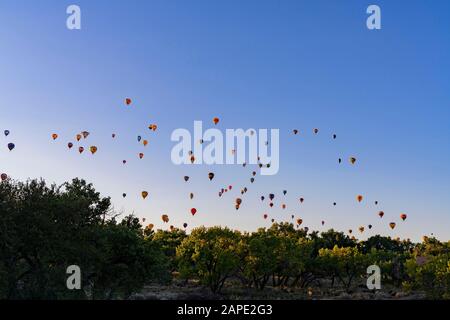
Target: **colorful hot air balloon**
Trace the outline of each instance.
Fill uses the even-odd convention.
[[[130,98],[126,98],[125,100],[125,104],[128,106],[131,105],[132,101]]]
[[[368,226],[369,229],[372,229],[372,225],[370,223]]]
[[[150,230],[151,230],[155,227],[154,226],[151,222],[150,224],[148,224],[146,228]]]
[[[216,126],[219,122],[219,118],[218,117],[214,117],[213,120],[213,122]]]
[[[358,202],[361,202],[363,200],[363,196],[361,195],[359,195],[356,197]]]
[[[84,149],[85,148],[80,146],[78,149],[78,150],[80,154],[83,153]]]
[[[90,152],[93,154],[95,154],[97,152],[98,148],[95,146],[91,146],[90,148]]]
[[[404,222],[406,220],[407,216],[407,215],[403,213],[403,214],[400,215],[400,217]]]
[[[197,213],[197,209],[195,208],[191,208],[191,210],[190,211],[193,216]]]
[[[52,133],[52,139],[55,140],[58,138],[58,134],[54,133],[53,135]]]
[[[349,229],[348,232],[350,234],[352,234],[353,230],[352,232],[352,229]]]
[[[71,149],[73,147],[73,143],[69,142],[68,144],[68,148]]]
[[[6,173],[2,173],[0,176],[1,181],[3,181],[7,180],[8,177]]]
[[[192,165],[195,161],[195,157],[193,155],[190,157],[190,161]]]
[[[338,160],[339,165],[342,161],[342,159],[340,157]]]
[[[392,223],[389,223],[390,228],[393,229],[395,228],[396,224],[395,222],[390,222]]]
[[[321,222],[322,226],[324,226],[325,222],[323,219]]]
[[[230,190],[232,190],[232,185],[229,185],[228,188]]]
[[[142,191],[141,194],[143,199],[146,199],[147,195],[148,197],[148,192],[146,191]]]
[[[8,143],[8,146],[7,144],[9,151],[11,151],[15,148],[15,144],[13,143]]]
[[[209,180],[211,181],[214,177],[215,176],[213,172],[209,172],[208,175]]]

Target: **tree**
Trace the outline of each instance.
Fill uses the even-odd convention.
[[[237,269],[240,261],[236,251],[240,238],[240,233],[236,231],[232,231],[227,228],[215,227],[208,228],[200,227],[193,230],[189,237],[184,239],[176,251],[180,275],[186,278],[194,276],[198,278],[201,282],[206,285],[215,293],[219,293],[225,282]]]

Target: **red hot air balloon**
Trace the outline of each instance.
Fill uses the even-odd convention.
[[[191,210],[190,211],[193,216],[197,213],[197,209],[195,208],[191,208]]]
[[[400,217],[404,222],[406,220],[407,216],[407,215],[403,213],[403,214],[400,215]]]
[[[129,105],[131,105],[132,101],[130,98],[126,98],[125,100],[125,104],[128,106]]]

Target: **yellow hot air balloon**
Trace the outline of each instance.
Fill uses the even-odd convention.
[[[146,191],[142,191],[142,193],[141,194],[143,199],[146,199],[147,195],[148,197],[148,192]]]
[[[91,146],[90,149],[91,153],[94,154],[96,153],[98,149],[97,148],[96,146]]]

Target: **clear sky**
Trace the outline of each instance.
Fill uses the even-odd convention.
[[[242,230],[251,230],[271,224],[262,218],[263,212],[278,220],[290,220],[291,213],[304,220],[304,226],[320,230],[334,228],[344,231],[370,224],[375,226],[362,237],[377,233],[417,239],[431,233],[442,239],[450,239],[450,25],[448,1],[202,1],[74,1],[45,1],[1,0],[0,8],[0,130],[11,130],[9,137],[0,136],[0,170],[19,180],[41,177],[57,184],[78,176],[93,182],[102,195],[111,196],[115,210],[138,215],[164,229],[160,215],[167,212],[174,226],[223,225]],[[257,176],[254,185],[249,182],[253,168],[238,166],[174,166],[170,159],[172,131],[178,127],[192,130],[193,120],[203,120],[205,126],[214,126],[211,119],[216,116],[222,119],[217,128],[280,128],[280,170],[276,176]],[[86,152],[81,155],[65,146],[83,129],[92,133],[82,146],[96,145],[100,150],[93,156]],[[366,27],[366,7],[371,4],[380,5],[382,14],[382,30],[369,31]],[[82,30],[66,29],[66,7],[71,4],[80,5],[82,15]],[[245,185],[249,189],[238,212],[234,208],[234,200]],[[274,209],[258,198],[276,193]],[[220,189],[231,184],[234,189],[220,199],[217,194]],[[150,141],[146,148],[135,140],[138,135]],[[133,98],[133,107],[124,107],[124,97]],[[352,167],[346,159],[354,155],[359,161]],[[151,123],[159,124],[154,134],[146,127]],[[139,197],[143,189],[151,194],[145,201]],[[408,213],[407,222],[400,222],[399,213]],[[192,206],[199,210],[195,218],[188,213]],[[394,232],[387,227],[392,220],[398,223]],[[6,146],[11,141],[17,148],[10,153]],[[206,179],[209,171],[217,173],[213,181]],[[358,194],[364,195],[364,201],[358,204],[355,199]],[[55,142],[49,137],[54,131],[60,135]],[[383,220],[377,217],[378,210],[386,212]],[[138,152],[145,152],[144,160],[137,159]],[[296,137],[291,132],[295,127],[301,132]],[[184,174],[192,178],[187,184],[183,180]],[[315,127],[320,129],[318,136],[311,133]],[[297,199],[301,196],[306,200],[301,206]],[[196,195],[192,201],[188,196],[190,191]]]

